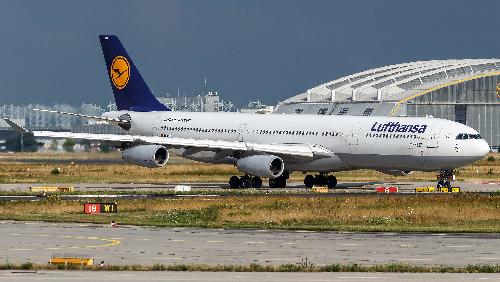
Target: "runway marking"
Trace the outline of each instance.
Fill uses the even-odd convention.
[[[86,237],[84,236],[79,236],[64,235],[55,237],[59,238],[80,239],[93,240],[97,240],[103,242],[102,244],[93,245],[75,246],[71,246],[53,247],[39,248],[45,250],[50,250],[73,249],[95,248],[104,247],[108,247],[115,246],[121,244],[121,240],[113,239],[101,238],[93,236]],[[51,236],[46,234],[25,234],[25,236],[32,237],[46,237]],[[30,248],[13,248],[9,251],[34,251],[34,249]],[[23,234],[9,234],[15,236],[20,236]]]
[[[222,243],[225,241],[206,241],[206,243]]]
[[[477,257],[479,258],[474,258],[472,259],[485,260],[500,260],[500,258],[488,257]]]
[[[446,247],[453,248],[471,248],[474,246],[468,245],[450,245],[452,246],[448,246]]]
[[[250,241],[246,242],[243,243],[247,244],[265,244],[265,242],[261,241],[256,242]]]
[[[296,233],[314,233],[317,231],[303,230],[297,230]]]
[[[402,247],[406,247],[404,248],[410,247],[414,247],[414,245],[408,244],[402,244],[398,246]]]
[[[286,242],[282,244],[286,245],[297,245],[300,243],[288,242]]]
[[[140,241],[148,241],[151,239],[145,238],[138,238],[133,240]]]
[[[174,242],[183,242],[186,240],[178,239],[175,239],[170,241]]]

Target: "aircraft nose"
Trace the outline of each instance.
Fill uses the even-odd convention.
[[[479,145],[477,149],[478,153],[478,155],[482,156],[486,156],[490,151],[490,147],[486,141],[482,140],[482,141]]]

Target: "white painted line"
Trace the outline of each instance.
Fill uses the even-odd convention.
[[[409,247],[414,247],[414,245],[408,244],[403,244],[398,246],[402,247],[406,247],[404,248]]]
[[[15,251],[32,251],[35,249],[29,249],[17,248],[13,248],[15,249],[10,249],[8,250]]]
[[[305,230],[297,230],[296,233],[315,233],[315,231]]]
[[[297,245],[300,243],[286,242],[282,244],[286,245]]]
[[[259,241],[257,242],[249,241],[247,242],[243,242],[246,244],[265,244],[265,242]]]
[[[500,258],[490,257],[477,257],[479,258],[474,258],[472,259],[485,260],[500,260]]]
[[[145,238],[137,238],[133,240],[140,241],[148,241],[151,239]]]
[[[206,243],[222,243],[225,241],[206,241]]]
[[[174,242],[183,242],[186,240],[178,239],[175,239],[170,241]]]
[[[471,248],[474,246],[468,245],[450,245],[452,246],[448,246],[446,247],[453,248]]]

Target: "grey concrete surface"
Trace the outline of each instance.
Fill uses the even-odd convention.
[[[500,264],[500,234],[438,234],[416,233],[369,233],[260,230],[233,230],[190,228],[170,228],[119,226],[115,229],[108,226],[85,224],[1,221],[0,226],[0,262],[21,263],[27,261],[38,263],[45,263],[54,255],[84,256],[94,258],[97,263],[103,260],[108,264],[246,264],[254,263],[279,265],[288,263],[299,264],[306,260],[317,265],[337,263],[379,264],[394,263],[407,263],[423,265]]]
[[[152,192],[167,191],[172,191],[176,185],[189,185],[195,190],[208,190],[216,192],[228,189],[228,183],[187,183],[165,184],[143,184],[139,183],[119,184],[92,184],[86,183],[64,184],[48,184],[40,183],[38,184],[0,184],[0,191],[18,191],[27,192],[31,186],[61,186],[65,187],[70,186],[74,187],[78,191],[148,191]],[[340,182],[333,192],[373,192],[373,188],[377,186],[398,186],[402,192],[413,192],[415,187],[427,187],[437,185],[433,182]],[[491,192],[500,191],[500,182],[490,181],[483,181],[479,182],[452,182],[453,186],[461,187],[462,191],[467,192]],[[302,183],[296,182],[289,182],[287,188],[282,189],[278,188],[271,189],[264,187],[258,190],[263,192],[268,191],[299,192],[303,192],[307,191]],[[252,191],[257,189],[247,189]]]
[[[218,282],[252,282],[257,281],[268,282],[312,282],[345,281],[371,281],[375,282],[398,281],[434,281],[445,282],[468,281],[483,281],[500,280],[500,274],[467,274],[445,273],[266,273],[254,272],[250,273],[246,272],[131,272],[127,271],[123,272],[101,272],[79,271],[42,271],[34,272],[0,271],[0,281],[35,281],[39,280],[48,281],[78,281],[82,280],[91,281],[105,281],[109,282],[118,281],[191,281]]]

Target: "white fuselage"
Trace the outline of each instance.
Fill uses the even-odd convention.
[[[301,144],[320,145],[334,153],[332,157],[313,160],[285,159],[285,169],[289,171],[310,171],[329,172],[365,168],[381,170],[412,170],[429,171],[455,168],[475,162],[489,152],[489,145],[482,139],[457,139],[458,134],[467,134],[473,137],[479,136],[475,130],[465,125],[447,120],[431,118],[339,116],[270,114],[266,115],[234,113],[153,112],[144,113],[137,112],[127,112],[131,117],[131,124],[130,134],[232,141],[272,144]],[[227,158],[222,160],[213,152],[198,152],[185,157],[206,162],[224,162],[231,163],[235,159]]]

